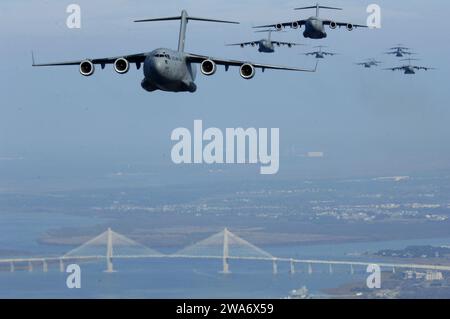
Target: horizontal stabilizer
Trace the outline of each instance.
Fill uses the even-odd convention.
[[[332,7],[324,6],[310,6],[306,7],[294,8],[294,10],[299,10],[314,9],[318,9],[316,8],[322,9],[339,10],[344,10],[341,8]]]
[[[186,19],[189,20],[202,21],[209,22],[224,23],[235,24],[239,24],[239,22],[225,20],[209,19],[205,18],[193,17],[187,16]],[[168,21],[181,20],[182,18],[181,16],[178,16],[174,17],[157,18],[151,19],[144,19],[136,20],[133,22],[151,22],[164,21]]]
[[[178,16],[174,17],[167,17],[163,18],[145,19],[136,20],[133,22],[148,22],[163,21],[167,21],[180,20],[181,18],[181,16]]]
[[[135,22],[148,22],[163,21],[167,21],[180,20],[180,29],[178,47],[179,52],[184,52],[186,33],[187,24],[189,20],[220,23],[235,24],[239,24],[239,22],[230,21],[226,20],[221,20],[205,18],[193,17],[189,16],[186,10],[182,10],[181,15],[179,16],[161,18],[143,19],[133,21]]]
[[[188,17],[188,20],[202,21],[209,22],[223,23],[236,24],[240,24],[240,22],[239,22],[224,20],[209,19],[205,18],[192,17]]]

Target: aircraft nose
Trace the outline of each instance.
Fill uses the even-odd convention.
[[[163,64],[164,64],[162,60],[161,59],[157,59],[153,58],[151,61],[150,65],[152,73],[161,74],[163,69]]]

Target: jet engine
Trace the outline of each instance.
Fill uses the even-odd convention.
[[[255,69],[253,65],[246,63],[240,67],[240,73],[241,77],[247,80],[252,79],[255,75]]]
[[[330,26],[331,29],[336,29],[337,27],[337,23],[333,21],[331,21],[329,26]]]
[[[89,60],[85,60],[81,62],[79,68],[80,73],[84,76],[90,76],[94,73],[95,69],[95,67],[93,63]]]
[[[201,68],[200,66],[201,72],[205,75],[210,76],[214,74],[215,73],[217,69],[216,64],[215,62],[209,59],[208,60],[204,60],[201,64]]]
[[[253,47],[257,46],[256,45],[256,43],[252,42],[251,45]]]
[[[298,29],[299,25],[299,23],[298,22],[294,22],[291,24],[291,28],[294,29]]]
[[[280,43],[280,42],[276,42],[276,44],[279,48],[281,44]]]
[[[276,26],[275,26],[277,31],[281,31],[283,27],[282,24],[276,24]]]
[[[120,74],[124,74],[128,72],[130,67],[129,64],[128,60],[127,60],[124,58],[118,58],[114,63],[114,68],[116,72]]]
[[[348,31],[352,31],[354,28],[353,24],[347,24],[347,26],[346,26]]]

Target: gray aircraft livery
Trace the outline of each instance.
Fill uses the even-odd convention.
[[[274,53],[275,51],[275,46],[287,46],[290,48],[294,46],[299,46],[304,44],[278,41],[272,40],[272,31],[274,30],[264,30],[262,31],[257,31],[260,32],[268,32],[268,38],[249,42],[237,43],[233,44],[229,44],[226,46],[241,46],[239,47],[243,48],[246,46],[250,46],[254,47],[258,44],[258,51],[262,53]]]
[[[344,26],[350,31],[358,27],[362,27],[366,28],[368,25],[363,25],[333,21],[328,19],[323,19],[319,18],[319,9],[342,10],[342,8],[338,8],[323,6],[316,4],[316,5],[307,7],[297,8],[293,9],[295,10],[316,9],[316,15],[311,17],[307,19],[267,25],[257,26],[254,28],[265,28],[272,27],[277,30],[281,30],[285,27],[290,27],[293,29],[298,29],[304,26],[305,28],[303,35],[305,38],[318,39],[322,39],[327,37],[327,34],[325,30],[325,26],[329,26],[332,30],[333,29]]]
[[[319,49],[317,50],[312,52],[304,53],[304,55],[311,56],[315,56],[316,59],[324,59],[326,55],[327,56],[333,56],[337,54],[338,53],[335,53],[323,51],[323,48],[325,48],[325,46],[316,46],[315,48]]]
[[[403,57],[406,55],[412,55],[415,53],[412,53],[410,48],[405,47],[400,44],[398,46],[390,48],[388,52],[386,52],[384,53],[390,55],[394,55],[397,57]]]
[[[356,65],[363,66],[365,68],[377,67],[377,66],[383,62],[379,61],[378,61],[372,58],[371,59],[367,59],[366,61],[359,63],[355,63]]]
[[[189,20],[239,24],[237,22],[190,17],[184,9],[180,16],[163,18],[137,20],[134,22],[168,21],[173,20],[181,20],[180,27],[178,49],[177,51],[164,48],[157,49],[151,52],[114,57],[55,63],[36,64],[33,57],[33,66],[54,66],[79,65],[79,71],[84,76],[91,76],[95,70],[95,65],[100,65],[102,69],[108,64],[113,64],[114,70],[120,74],[124,74],[129,71],[131,63],[135,63],[138,70],[143,65],[144,78],[141,84],[142,88],[150,92],[157,90],[172,92],[194,92],[198,89],[194,82],[196,77],[196,64],[200,64],[200,69],[203,74],[207,76],[213,75],[216,71],[216,65],[223,65],[226,71],[232,66],[239,67],[241,77],[245,79],[252,79],[255,74],[255,69],[260,69],[264,72],[265,69],[311,72],[315,72],[317,68],[310,70],[264,64],[251,63],[243,61],[219,59],[203,55],[191,54],[184,51],[187,24]]]
[[[419,59],[405,59],[400,61],[408,61],[408,63],[409,64],[398,67],[390,68],[388,68],[384,70],[399,71],[404,71],[404,74],[411,75],[415,74],[416,72],[416,70],[423,70],[427,71],[430,70],[434,70],[434,68],[419,66],[412,65],[411,61],[416,60],[416,61]]]

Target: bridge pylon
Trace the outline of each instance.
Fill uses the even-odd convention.
[[[114,272],[113,264],[112,260],[113,254],[113,249],[112,232],[111,228],[108,228],[107,233],[107,237],[106,264],[106,268],[105,272],[110,273]]]
[[[110,273],[114,272],[113,259],[127,258],[152,257],[162,256],[162,254],[114,231],[110,227],[106,231],[84,243],[78,247],[70,251],[60,258],[60,267],[63,268],[63,260],[94,259],[106,260],[106,267],[105,272]]]
[[[230,274],[230,269],[229,260],[259,260],[272,261],[275,257],[258,247],[232,233],[228,228],[225,228],[218,233],[214,234],[207,238],[193,244],[173,254],[172,256],[183,258],[184,257],[211,258],[223,261],[222,262],[221,274]]]
[[[222,258],[223,266],[222,273],[225,274],[230,274],[229,263],[229,231],[226,227],[223,232],[223,254]]]

